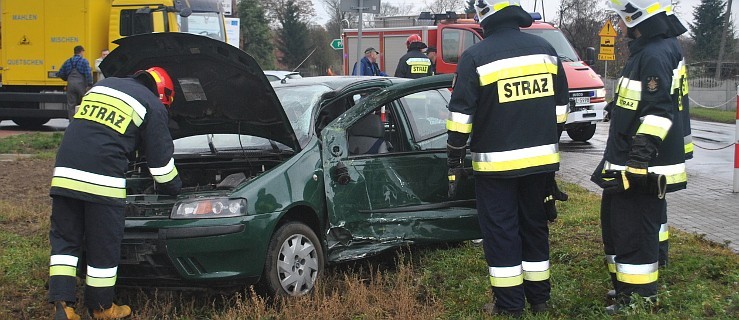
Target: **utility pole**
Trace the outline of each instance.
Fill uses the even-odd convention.
[[[732,26],[730,25],[731,21],[730,20],[731,14],[732,0],[727,0],[727,9],[724,18],[724,27],[722,33],[717,61],[715,77],[716,81],[721,81],[721,74],[722,62],[724,54],[726,42],[728,31]]]

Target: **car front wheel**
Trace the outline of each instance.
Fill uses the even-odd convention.
[[[314,287],[317,279],[323,271],[324,257],[321,245],[313,230],[303,223],[297,222],[290,222],[277,229],[269,243],[265,264],[264,273],[260,281],[261,287],[271,296],[299,296],[309,293]]]

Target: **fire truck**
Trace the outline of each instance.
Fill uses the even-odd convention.
[[[369,47],[377,48],[381,53],[378,63],[381,70],[392,76],[402,55],[407,52],[405,41],[410,34],[418,34],[427,45],[437,48],[436,74],[454,73],[459,59],[463,51],[483,39],[483,30],[474,19],[459,19],[452,11],[445,14],[431,15],[423,12],[420,17],[381,17],[371,22],[375,25],[370,28],[363,28],[362,33],[361,51]],[[553,24],[541,21],[541,16],[537,13],[531,13],[535,20],[531,27],[522,29],[522,31],[540,36],[548,41],[556,50],[562,62],[567,76],[570,93],[570,110],[564,129],[570,138],[576,141],[587,141],[593,137],[598,122],[602,122],[605,116],[606,94],[603,81],[589,66],[593,64],[595,57],[595,48],[587,48],[584,62],[566,38]],[[357,59],[357,51],[358,29],[345,29],[342,34],[343,47],[343,74],[350,74]]]

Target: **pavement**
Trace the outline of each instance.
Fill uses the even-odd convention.
[[[670,227],[697,234],[704,235],[705,239],[721,244],[726,244],[734,253],[739,253],[739,193],[732,193],[732,177],[724,173],[716,174],[702,169],[697,165],[691,166],[696,160],[687,161],[688,181],[687,189],[667,194],[668,218],[668,223]],[[602,157],[603,148],[592,148],[593,145],[605,144],[605,141],[592,141],[588,143],[566,142],[566,134],[563,134],[560,171],[556,175],[561,180],[577,184],[595,193],[600,194],[602,190],[590,180],[590,175]],[[608,124],[598,123],[596,137],[607,137]],[[702,154],[716,152],[696,147],[695,152],[697,157]],[[701,134],[694,129],[692,134],[697,145],[705,144],[695,137]]]

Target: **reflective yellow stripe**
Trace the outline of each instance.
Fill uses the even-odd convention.
[[[544,281],[549,279],[550,277],[550,270],[547,270],[543,271],[524,271],[524,279],[528,281]]]
[[[472,131],[472,125],[471,123],[467,124],[455,122],[450,120],[447,120],[446,125],[447,130],[462,133],[471,133]]]
[[[616,273],[616,264],[614,263],[607,263],[609,273]]]
[[[480,74],[480,85],[485,86],[503,79],[513,78],[526,76],[544,74],[557,74],[557,65],[550,63],[541,63],[537,64],[504,69],[486,74]]]
[[[165,183],[170,181],[174,179],[178,174],[176,167],[174,167],[171,169],[173,170],[168,173],[164,175],[159,175],[153,176],[154,180],[159,183]]]
[[[50,266],[49,271],[49,275],[52,276],[68,276],[75,277],[76,275],[76,267],[69,266],[63,265],[56,265],[54,266]]]
[[[692,153],[694,150],[694,146],[692,142],[689,143],[684,145],[684,149],[685,153]]]
[[[104,278],[98,278],[92,277],[88,275],[86,278],[86,283],[88,286],[95,287],[111,287],[115,286],[117,276]]]
[[[605,258],[609,273],[616,273],[616,266],[615,259],[615,255],[606,255]]]
[[[511,3],[507,1],[503,1],[493,5],[493,8],[494,12],[500,11],[501,10],[511,5],[516,5]]]
[[[82,104],[78,113],[83,112],[83,107],[86,101],[90,102],[92,104],[103,104],[111,107],[128,116],[133,121],[136,126],[140,126],[143,121],[142,116],[138,113],[134,107],[130,105],[120,97],[112,96],[101,92],[105,92],[106,91],[96,90],[92,90],[84,96]],[[118,94],[122,95],[123,93]],[[128,100],[133,98],[129,98]]]
[[[649,284],[658,281],[658,270],[648,274],[628,274],[624,273],[616,272],[616,276],[618,281],[631,284]]]
[[[660,228],[659,235],[659,242],[663,242],[668,240],[669,238],[669,230],[666,224],[662,224]]]
[[[454,181],[456,180],[456,176],[454,175],[449,175],[448,178],[449,181]]]
[[[118,188],[102,186],[80,181],[59,177],[53,177],[51,184],[52,187],[58,187],[78,191],[92,194],[102,196],[125,199],[126,197],[126,188]]]
[[[490,282],[493,287],[511,287],[524,284],[523,283],[524,277],[522,273],[521,275],[510,277],[496,277],[490,276]]]
[[[658,137],[663,141],[672,125],[672,121],[670,119],[658,116],[652,115],[646,115],[642,123],[637,131],[637,134],[646,134]]]
[[[658,2],[651,5],[646,8],[646,12],[649,14],[653,13],[659,10],[660,10],[661,7],[659,2]]]
[[[533,167],[559,163],[560,159],[559,152],[554,154],[551,154],[516,160],[496,162],[477,162],[473,161],[472,166],[475,171],[488,172],[495,172],[508,171]]]
[[[623,108],[630,110],[636,110],[638,106],[639,101],[622,97],[619,96],[616,105]]]
[[[687,173],[678,173],[680,174],[666,175],[667,185],[677,184],[685,182],[687,182]]]
[[[568,116],[569,110],[569,109],[568,105],[557,105],[556,108],[557,119],[557,123],[562,123],[566,122]]]

